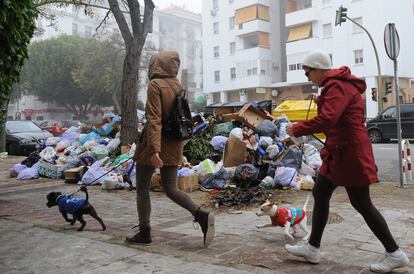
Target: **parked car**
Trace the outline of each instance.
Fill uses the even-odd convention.
[[[21,120],[17,121],[6,121],[6,148],[8,153],[12,155],[27,155],[31,152],[36,151],[37,145],[48,138],[54,136],[48,132],[43,130],[33,122],[28,120]]]
[[[59,136],[72,126],[76,126],[75,127],[79,126],[80,121],[74,121],[76,120],[71,121],[69,120],[65,121],[55,120],[51,120],[49,121],[45,121],[39,124],[40,128],[41,128],[48,131],[54,135],[52,136]]]
[[[386,109],[376,117],[370,120],[366,123],[368,132],[372,143],[377,143],[386,142],[392,139],[397,139],[397,116],[396,106],[393,106]],[[409,104],[401,104],[400,107],[402,135],[402,138],[414,138],[414,102]]]

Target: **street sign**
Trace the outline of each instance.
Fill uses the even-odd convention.
[[[386,25],[384,32],[384,43],[387,55],[392,60],[396,60],[399,54],[400,50],[400,41],[399,36],[394,23],[390,23]]]

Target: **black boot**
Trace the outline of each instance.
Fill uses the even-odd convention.
[[[212,242],[215,235],[215,231],[214,222],[215,221],[214,217],[214,213],[210,212],[207,212],[199,208],[198,208],[194,214],[195,219],[194,222],[197,222],[201,227],[204,237],[204,247],[208,247],[211,243]]]
[[[150,227],[146,227],[136,226],[139,227],[139,231],[137,233],[129,235],[127,235],[126,240],[127,242],[139,244],[143,245],[147,245],[151,244],[152,241],[151,236],[151,229]]]

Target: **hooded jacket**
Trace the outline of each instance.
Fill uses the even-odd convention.
[[[147,121],[143,129],[134,158],[140,164],[147,165],[151,165],[151,157],[156,153],[160,153],[160,156],[163,161],[164,166],[176,166],[182,163],[183,145],[182,141],[175,141],[162,137],[161,132],[163,122],[167,119],[172,109],[175,99],[176,93],[184,89],[176,77],[179,71],[180,61],[178,53],[173,51],[166,51],[157,53],[152,56],[149,63],[148,76],[150,80],[147,91],[147,101],[145,110]],[[170,84],[174,89],[173,91],[170,87]]]
[[[378,181],[372,147],[365,125],[364,106],[363,94],[366,89],[366,85],[365,81],[352,75],[349,67],[342,67],[338,69],[331,69],[325,76],[321,83],[322,91],[316,102],[318,107],[318,115],[312,119],[302,122],[293,125],[293,133],[295,137],[323,132],[327,137],[325,146],[321,151],[321,155],[323,163],[320,169],[320,174],[331,180],[333,184],[344,186],[365,186]]]

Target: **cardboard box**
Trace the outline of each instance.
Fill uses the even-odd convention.
[[[54,165],[44,161],[40,161],[40,163],[38,167],[38,171],[39,175],[43,175],[43,176],[55,179],[62,178],[63,176],[64,170],[64,166],[62,165]]]
[[[198,175],[196,174],[191,174],[193,175],[183,176],[179,176],[178,178],[178,182],[177,184],[179,189],[186,192],[192,192],[199,189],[198,180]]]
[[[178,177],[177,186],[180,190],[187,192],[191,192],[197,190],[198,188],[198,177],[195,173],[191,175],[187,176],[180,176]],[[163,188],[161,179],[161,175],[159,173],[155,173],[152,175],[150,189],[154,191],[164,191]]]
[[[230,135],[226,144],[223,155],[223,166],[226,167],[235,167],[240,165],[241,164],[245,163],[245,161],[247,153],[246,143],[245,143],[236,137],[230,134]]]
[[[69,169],[65,171],[64,170],[65,183],[75,184],[79,182],[87,169],[85,166],[81,166],[75,168]]]

